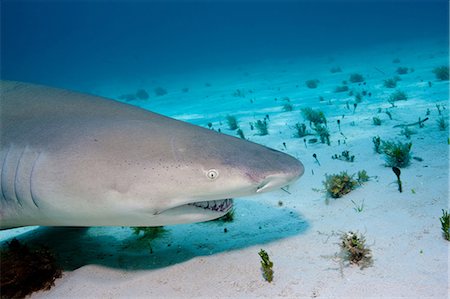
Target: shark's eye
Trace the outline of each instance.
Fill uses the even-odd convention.
[[[207,176],[208,178],[212,180],[215,180],[219,175],[218,171],[214,169],[210,169],[209,171],[208,169]]]

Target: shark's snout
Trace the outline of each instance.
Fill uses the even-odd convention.
[[[257,187],[256,192],[259,193],[281,188],[293,182],[302,176],[304,172],[304,167],[302,163],[296,159],[288,156],[289,163],[283,165],[283,167],[277,172],[267,175],[261,182]]]

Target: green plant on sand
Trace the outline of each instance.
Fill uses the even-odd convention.
[[[132,228],[134,234],[138,235],[140,239],[151,240],[153,240],[162,236],[167,233],[167,230],[162,226],[156,226],[154,227],[131,227],[131,230]],[[140,236],[141,234],[142,232],[142,236]]]
[[[381,147],[381,138],[378,136],[374,136],[372,139],[374,146],[374,151],[379,154],[383,153],[382,152]]]
[[[364,77],[361,74],[357,73],[352,73],[350,76],[349,81],[353,83],[359,83],[364,81]]]
[[[404,92],[400,90],[396,90],[395,92],[390,95],[389,100],[390,103],[393,102],[407,100],[407,94]]]
[[[349,193],[357,187],[361,185],[369,180],[369,176],[368,176],[366,171],[362,170],[357,173],[357,178],[355,181],[354,176],[356,175],[350,175],[345,171],[343,171],[338,174],[329,175],[325,174],[325,181],[323,181],[324,186],[327,193],[327,197],[335,198],[339,198]]]
[[[404,127],[400,132],[400,135],[404,136],[408,139],[412,138],[411,137],[411,135],[418,133],[417,132],[413,130],[408,127]]]
[[[437,79],[442,80],[449,80],[449,66],[441,66],[433,69],[433,73],[434,73]]]
[[[238,129],[238,123],[236,117],[231,115],[227,115],[226,118],[227,123],[230,130],[234,130]]]
[[[408,67],[398,67],[396,71],[399,75],[402,75],[407,74],[410,70],[409,71]]]
[[[323,183],[325,188],[327,192],[327,195],[333,198],[339,198],[355,189],[357,185],[357,181],[353,179],[353,175],[349,175],[345,170],[339,174],[325,175],[325,180]]]
[[[445,116],[442,116],[437,119],[437,123],[440,131],[445,131],[448,126],[448,124],[445,118],[443,117]]]
[[[311,133],[309,133],[305,124],[303,123],[297,123],[294,128],[295,128],[296,131],[294,135],[296,137],[301,138],[305,136],[311,135]]]
[[[154,90],[155,94],[158,96],[162,96],[167,94],[167,90],[161,87],[156,87]]]
[[[337,66],[333,66],[335,67],[331,67],[330,70],[331,73],[337,73],[342,72],[342,71],[341,67]]]
[[[365,244],[365,238],[361,233],[358,237],[358,234],[350,231],[345,233],[341,236],[341,241],[340,248],[341,246],[341,251],[345,260],[352,264],[358,265],[362,269],[372,265],[373,261],[371,251]]]
[[[287,102],[283,105],[283,111],[288,112],[293,111],[294,108],[292,104],[293,103]]]
[[[314,123],[314,128],[313,128],[319,136],[321,141],[321,143],[325,143],[328,145],[330,145],[330,135],[329,131],[327,127],[323,125]]]
[[[348,150],[344,150],[341,155],[334,154],[336,155],[332,156],[332,159],[335,159],[348,162],[354,162],[355,155],[350,155],[350,152]]]
[[[270,134],[268,132],[268,124],[266,120],[257,120],[257,121],[254,125],[254,126],[258,132],[257,136],[258,135],[262,136]]]
[[[157,226],[153,227],[131,227],[132,231],[133,230],[134,234],[139,236],[139,241],[145,242],[148,247],[149,245],[150,251],[150,253],[153,253],[153,249],[151,245],[152,241],[163,236],[167,233],[167,230],[162,226]]]
[[[449,241],[450,241],[450,214],[447,212],[449,211],[442,210],[443,215],[439,218],[441,223],[441,228],[445,239]]]
[[[370,178],[365,170],[360,170],[362,171],[358,171],[357,175],[357,179],[356,179],[359,185],[361,185],[366,182],[368,182]]]
[[[398,80],[397,79],[399,78],[390,78],[385,80],[384,81],[384,87],[389,88],[395,88],[397,85]]]
[[[347,85],[343,85],[341,86],[337,86],[334,91],[336,93],[344,92],[349,91],[349,87]]]
[[[266,251],[262,249],[261,249],[259,253],[258,253],[261,258],[261,263],[263,274],[264,279],[268,282],[272,282],[273,278],[273,274],[274,272],[272,268],[273,268],[273,263],[270,259]]]
[[[303,117],[310,122],[310,126],[312,124],[327,124],[327,121],[325,116],[323,112],[319,110],[315,110],[309,107],[305,107],[307,108],[302,108],[301,111]]]
[[[399,141],[396,142],[392,141],[382,141],[381,149],[385,156],[386,166],[392,167],[396,167],[400,168],[405,167],[409,165],[411,156],[410,151],[412,146],[411,142],[407,143],[403,143]]]
[[[373,117],[373,124],[376,126],[380,126],[382,123],[381,119],[377,117]]]
[[[312,89],[317,88],[319,81],[320,80],[314,79],[310,79],[312,80],[307,80],[305,83],[307,87]]]
[[[397,183],[399,192],[402,193],[403,191],[402,186],[402,182],[400,178],[401,174],[401,170],[397,167],[393,166],[392,169],[395,174],[397,178]]]
[[[245,140],[246,139],[244,134],[242,130],[242,129],[239,128],[236,132],[236,133],[240,138]]]

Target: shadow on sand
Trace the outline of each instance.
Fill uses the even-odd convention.
[[[138,270],[155,269],[180,263],[199,256],[206,256],[272,242],[303,233],[308,229],[309,225],[301,216],[294,211],[283,207],[270,207],[253,201],[241,200],[235,202],[236,211],[234,221],[227,223],[215,221],[194,224],[167,226],[167,233],[151,242],[152,254],[148,243],[140,241],[129,227],[59,228],[55,227],[41,227],[16,237],[22,242],[30,246],[44,245],[54,252],[63,270],[73,270],[89,264],[93,264],[126,270]]]

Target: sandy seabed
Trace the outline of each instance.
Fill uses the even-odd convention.
[[[106,84],[97,86],[91,92],[112,98],[145,86],[150,91],[158,85],[167,89],[167,95],[131,103],[147,109],[203,126],[210,122],[224,133],[234,135],[234,131],[228,130],[225,119],[227,113],[236,116],[245,135],[252,141],[289,153],[302,161],[306,170],[304,176],[289,188],[289,194],[281,191],[235,200],[235,219],[232,223],[211,222],[167,227],[166,234],[152,242],[152,250],[136,241],[136,237],[129,228],[117,227],[19,229],[0,232],[3,241],[17,235],[19,239],[30,244],[46,244],[57,254],[65,272],[51,290],[32,294],[32,298],[247,298],[255,297],[278,298],[449,298],[449,242],[443,238],[439,218],[449,205],[449,130],[439,130],[437,119],[443,115],[448,125],[449,81],[438,81],[432,71],[436,67],[448,64],[448,44],[432,40],[400,45],[381,45],[376,49],[364,49],[321,56],[276,61],[268,60],[256,65],[245,65],[225,70],[211,69],[210,73],[186,74],[163,78],[143,78],[140,83]],[[375,135],[382,139],[412,142],[412,156],[422,158],[422,162],[412,158],[410,166],[402,169],[403,193],[398,193],[395,174],[386,166],[383,156],[374,152],[372,139]],[[319,143],[305,145],[303,139],[294,137],[294,124],[305,122],[299,109],[306,107],[322,110],[326,115],[331,136],[331,146]],[[349,231],[362,232],[373,255],[373,266],[363,269],[339,259],[340,235]],[[346,171],[354,173],[365,169],[371,180],[342,198],[327,200],[322,188],[325,175]],[[365,84],[347,83],[354,92],[370,91],[353,112],[354,95],[333,92],[353,73],[363,74]],[[274,281],[268,284],[262,277],[258,253],[261,248],[266,250],[274,264]],[[248,123],[264,118],[266,114],[270,116],[268,136],[257,136]],[[408,127],[415,132],[409,139],[400,134],[403,128],[393,126],[417,122],[419,118],[428,118],[422,129],[417,125]],[[408,100],[396,102],[393,109],[387,99],[397,88],[408,95]],[[356,158],[353,163],[332,159],[333,154],[340,154],[346,149]],[[383,81],[398,75],[401,79],[394,89],[384,87]],[[288,97],[295,110],[288,112],[283,111],[284,97]],[[318,88],[306,88],[305,80],[319,79]],[[399,66],[411,69],[407,74],[399,75],[395,71]],[[381,126],[375,126],[372,119],[376,116],[382,120]],[[330,67],[340,66],[343,72],[331,73]],[[446,108],[439,116],[436,104]],[[392,121],[385,112],[387,108],[392,113]],[[317,154],[320,165],[311,156]],[[338,118],[340,122],[342,136],[337,125]],[[233,95],[239,88],[241,95]]]

